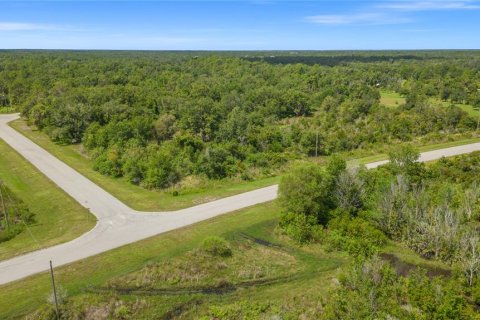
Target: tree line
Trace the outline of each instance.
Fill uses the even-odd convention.
[[[432,102],[431,97],[479,106],[480,101],[478,77],[480,63],[478,57],[464,53],[420,53],[414,57],[391,53],[393,60],[358,58],[348,60],[339,53],[343,62],[331,65],[297,63],[276,64],[265,61],[252,61],[237,54],[205,53],[199,56],[186,55],[180,59],[171,53],[29,52],[0,52],[0,106],[15,107],[34,125],[49,135],[53,141],[64,144],[82,143],[94,161],[95,169],[106,175],[127,177],[131,182],[147,188],[166,188],[191,175],[211,179],[238,178],[246,180],[275,173],[294,159],[360,149],[374,149],[380,146],[408,141],[435,141],[459,134],[467,134],[476,131],[478,121],[454,105],[447,108]],[[380,104],[380,89],[394,90],[405,95],[408,102],[396,108],[387,108]]]

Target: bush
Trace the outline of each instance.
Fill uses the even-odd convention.
[[[292,213],[283,214],[280,220],[279,225],[285,234],[297,242],[301,244],[312,242],[317,242],[321,240],[323,233],[323,226],[318,224],[315,217]]]
[[[331,177],[320,167],[314,164],[308,164],[297,167],[289,174],[284,177],[280,183],[279,188],[279,200],[285,211],[305,216],[314,217],[317,221],[317,223],[326,224],[329,217],[329,212],[333,207],[333,202]]]
[[[19,225],[13,225],[7,230],[0,230],[0,243],[10,240],[23,231],[23,226]]]
[[[34,215],[28,208],[22,200],[16,197],[14,193],[0,180],[0,243],[7,241],[13,238],[24,230],[26,225],[31,224],[35,222]]]
[[[203,251],[213,256],[228,257],[232,256],[232,251],[227,241],[220,237],[212,236],[204,239],[202,246]]]
[[[441,277],[428,278],[425,270],[420,269],[404,277],[397,276],[395,269],[389,264],[376,257],[364,261],[357,261],[340,278],[340,284],[331,293],[325,304],[324,315],[323,319],[446,319],[478,319],[478,312],[463,291],[461,283],[456,279],[445,279]]]
[[[368,222],[360,218],[350,218],[347,216],[332,219],[329,224],[329,233],[326,239],[328,248],[332,250],[340,250],[345,251],[354,256],[359,257],[369,257],[377,253],[380,248],[385,245],[387,240],[384,234],[373,226]]]

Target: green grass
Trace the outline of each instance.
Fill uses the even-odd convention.
[[[380,103],[385,106],[391,108],[392,108],[396,107],[405,103],[405,98],[398,93],[391,91],[381,90],[380,93],[381,97],[380,98]]]
[[[15,108],[13,107],[0,107],[0,114],[7,114],[16,112]]]
[[[112,194],[124,203],[137,210],[145,211],[174,210],[188,207],[232,195],[275,184],[280,181],[281,176],[270,177],[251,181],[204,181],[201,186],[191,187],[181,190],[179,196],[173,196],[172,191],[148,190],[132,184],[124,178],[114,178],[103,175],[93,169],[92,162],[82,150],[81,145],[59,145],[52,142],[47,135],[27,125],[23,119],[12,122],[11,126],[42,147]],[[373,150],[366,151],[358,150],[344,155],[348,159],[364,164],[387,159],[388,157],[385,153],[373,154]],[[459,140],[428,145],[419,147],[420,152],[427,151],[478,142],[480,138],[471,138],[465,139],[464,137]],[[309,159],[318,162],[324,162],[323,157]]]
[[[381,90],[380,93],[381,96],[380,101],[381,104],[387,107],[393,108],[398,106],[404,104],[406,100],[403,96],[398,93],[393,91]],[[471,116],[476,118],[480,116],[480,110],[476,109],[472,105],[464,104],[454,103],[454,105],[467,112]],[[439,99],[431,98],[430,102],[435,105],[439,105],[447,107],[453,104],[449,101],[443,101]]]
[[[259,304],[271,304],[289,311],[315,309],[322,298],[326,298],[341,270],[352,260],[346,254],[337,252],[326,253],[320,244],[298,246],[276,232],[280,209],[275,201],[225,215],[184,228],[163,234],[55,269],[57,284],[68,292],[68,306],[76,305],[78,310],[97,308],[110,303],[132,303],[140,301],[146,305],[134,318],[144,319],[159,318],[167,312],[181,308],[184,304],[199,303],[194,307],[185,311],[187,319],[197,319],[199,315],[208,313],[212,305],[226,307],[244,303]],[[0,319],[22,317],[38,309],[52,309],[46,302],[46,297],[51,291],[49,273],[43,273],[0,287]],[[259,268],[266,271],[266,279],[281,276],[280,280],[269,284],[240,287],[233,291],[216,294],[186,292],[182,290],[210,285],[214,287],[224,278],[235,286],[239,284],[237,271],[247,268]],[[208,236],[221,236],[228,240],[237,258],[224,258],[225,266],[218,272],[211,269],[211,262],[192,259],[192,253]],[[427,262],[407,249],[395,244],[384,247],[384,252],[392,253],[409,262],[424,266],[438,266],[436,262]],[[182,280],[182,272],[176,270],[184,266],[187,274],[197,272],[203,275],[199,283]],[[157,273],[168,278],[165,282],[143,282],[152,274],[144,270],[151,270],[158,264]],[[112,288],[122,288],[122,282],[127,287],[138,288],[146,293],[123,293]],[[263,247],[254,243],[251,239],[259,239],[273,243],[280,247]],[[291,265],[283,265],[277,254],[288,255]],[[174,294],[155,293],[154,288],[166,288]],[[245,250],[246,244],[258,251]],[[278,265],[269,269],[270,262]],[[175,273],[180,274],[177,283]]]
[[[50,246],[76,238],[90,229],[95,225],[95,217],[82,207],[43,175],[11,148],[0,140],[0,178],[29,208],[35,215],[36,222],[14,238],[8,241],[0,243],[0,260],[8,258],[34,250]]]
[[[222,301],[236,301],[244,298],[265,300],[265,296],[269,299],[285,299],[285,292],[298,293],[311,289],[312,283],[323,283],[314,290],[324,291],[331,286],[331,279],[342,265],[349,260],[343,254],[335,253],[326,254],[319,246],[296,247],[274,233],[279,212],[276,202],[271,202],[212,219],[195,225],[167,233],[116,249],[66,266],[55,269],[57,284],[66,289],[70,297],[81,297],[88,288],[105,286],[111,280],[139,270],[147,264],[158,263],[181,257],[194,248],[198,247],[205,237],[214,235],[221,236],[232,242],[239,241],[244,234],[283,245],[291,256],[295,257],[298,264],[298,277],[275,285],[244,288],[222,297]],[[20,317],[45,304],[46,298],[50,291],[50,280],[48,272],[0,287],[0,318]],[[172,298],[159,296],[155,300],[165,302]],[[203,294],[202,299],[218,299]]]
[[[279,182],[279,177],[271,177],[260,179],[253,181],[205,181],[199,186],[188,188],[180,191],[178,196],[173,196],[172,191],[147,190],[132,184],[126,179],[122,178],[114,178],[103,175],[93,169],[92,161],[86,155],[82,150],[81,145],[59,145],[52,142],[47,135],[27,125],[24,120],[17,120],[11,123],[11,126],[24,135],[70,166],[74,168],[83,175],[103,188],[133,209],[144,211],[173,210],[184,208],[240,193],[275,184]]]
[[[321,245],[296,246],[275,232],[280,210],[276,202],[270,202],[216,218],[188,227],[160,235],[64,266],[56,269],[57,283],[67,290],[70,302],[81,306],[108,301],[114,298],[123,301],[145,300],[148,306],[141,313],[142,318],[155,318],[160,314],[179,308],[183,304],[201,301],[201,306],[196,307],[195,311],[206,313],[211,305],[234,305],[240,301],[250,301],[254,303],[272,302],[276,305],[287,305],[291,299],[301,299],[309,297],[306,301],[300,300],[308,306],[312,299],[318,301],[325,296],[344,265],[350,261],[344,253],[325,253]],[[281,245],[289,255],[295,258],[295,267],[290,270],[292,278],[269,285],[243,288],[222,295],[192,294],[141,296],[131,294],[117,296],[114,292],[96,294],[89,292],[91,288],[106,287],[110,281],[137,274],[144,268],[155,263],[167,263],[188,258],[188,252],[197,247],[205,237],[215,235],[224,237],[232,243],[239,242],[244,234]],[[0,174],[15,193],[25,201],[34,212],[45,221],[36,227],[39,238],[43,233],[45,242],[51,238],[58,242],[59,235],[69,231],[68,226],[75,228],[86,222],[93,224],[93,220],[83,219],[79,211],[86,217],[86,212],[4,143],[0,143]],[[46,308],[46,298],[50,291],[50,279],[48,273],[43,273],[0,287],[0,318],[15,318],[24,316],[39,308]],[[436,267],[438,263],[427,262],[416,255],[409,250],[392,243],[383,251],[396,254],[402,260],[419,265]],[[480,138],[451,142],[423,147],[422,150],[431,150],[480,140]],[[22,245],[30,248],[36,244],[24,242],[29,239],[23,233],[18,239]],[[265,261],[254,261],[263,257],[249,257],[256,263],[265,268]],[[211,279],[219,280],[216,274],[212,274]],[[61,220],[57,215],[62,212]]]
[[[453,105],[457,106],[458,107],[466,112],[471,116],[475,118],[475,119],[480,116],[480,110],[476,109],[471,105],[465,104],[453,103]],[[430,99],[430,101],[434,104],[438,105],[439,104],[442,106],[447,107],[451,105],[452,106],[452,102],[448,101],[443,101],[439,99]]]
[[[278,183],[281,179],[281,175],[247,182],[243,181],[210,181],[199,187],[181,191],[179,196],[173,196],[171,191],[147,190],[132,184],[125,179],[108,177],[99,173],[92,169],[92,162],[82,149],[82,145],[62,145],[56,144],[49,139],[47,135],[27,125],[24,120],[20,119],[11,123],[12,127],[63,161],[71,166],[91,180],[98,184],[134,209],[150,211],[166,209],[172,210],[183,208],[231,195]],[[384,153],[373,154],[375,150],[355,150],[342,154],[346,158],[363,164],[387,159],[389,157]],[[422,152],[479,142],[480,137],[469,138],[461,137],[448,137],[457,140],[418,146],[418,149]],[[323,164],[328,157],[321,156],[309,159]]]
[[[434,269],[439,269],[450,270],[451,266],[441,261],[437,260],[428,260],[421,257],[417,254],[411,250],[400,244],[390,241],[388,245],[382,249],[382,252],[394,254],[402,261],[409,264],[413,265],[422,266],[423,268]]]

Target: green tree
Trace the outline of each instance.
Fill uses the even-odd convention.
[[[311,164],[307,164],[295,167],[291,173],[285,176],[281,181],[279,187],[279,200],[285,212],[291,212],[297,214],[316,217],[318,223],[326,224],[328,220],[330,211],[333,207],[333,201],[331,193],[331,179],[328,173],[323,169],[317,165]]]
[[[425,167],[423,163],[419,162],[420,154],[417,149],[410,145],[403,145],[396,148],[389,152],[389,158],[390,162],[389,165],[392,170],[394,174],[406,176],[411,183],[419,183],[425,175]]]
[[[162,141],[170,139],[174,134],[176,130],[175,123],[176,119],[174,115],[168,114],[164,114],[159,117],[153,124],[155,131],[156,136],[158,141]]]

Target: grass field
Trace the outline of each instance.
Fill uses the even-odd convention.
[[[275,229],[279,211],[277,206],[275,202],[246,209],[235,213],[226,215],[189,227],[164,234],[56,269],[57,284],[68,291],[68,296],[77,299],[95,299],[95,295],[87,293],[90,289],[105,287],[109,281],[140,269],[146,265],[180,257],[200,244],[205,237],[215,235],[222,236],[232,243],[245,243],[245,236],[278,244],[295,260],[297,267],[291,277],[273,285],[259,285],[240,289],[221,295],[203,294],[155,295],[145,298],[153,304],[148,312],[165,312],[177,305],[193,299],[199,299],[208,304],[233,302],[243,299],[265,301],[265,296],[272,300],[285,301],[287,292],[291,295],[313,291],[312,284],[321,283],[315,289],[319,295],[324,294],[332,282],[328,280],[335,276],[337,269],[347,261],[346,255],[338,253],[325,254],[321,247],[316,245],[301,247],[295,246],[275,234]],[[50,288],[50,280],[47,272],[17,282],[0,287],[0,318],[20,317],[45,304]],[[104,295],[108,298],[115,294],[111,292]],[[129,300],[130,295],[120,297]]]
[[[270,177],[253,181],[205,181],[199,186],[184,189],[180,191],[178,196],[173,196],[172,191],[147,190],[132,184],[126,179],[120,178],[114,178],[103,175],[93,169],[92,161],[82,152],[80,145],[59,145],[52,142],[47,135],[28,126],[24,120],[17,120],[10,125],[14,128],[58,158],[72,167],[85,176],[134,209],[142,211],[174,210],[184,208],[240,193],[275,184],[279,181],[279,177]]]
[[[0,178],[23,201],[35,215],[36,222],[14,238],[6,242],[0,243],[0,260],[8,258],[31,251],[61,243],[76,238],[90,229],[95,225],[95,217],[82,207],[43,175],[0,139]]]
[[[380,93],[381,96],[380,101],[381,104],[387,107],[392,108],[396,107],[405,103],[405,98],[399,94],[393,91],[389,91],[381,90]]]

